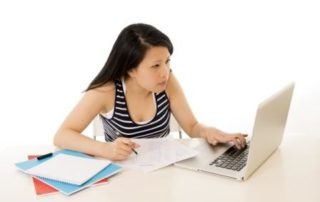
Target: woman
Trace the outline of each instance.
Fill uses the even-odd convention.
[[[169,38],[163,33],[151,25],[143,24],[132,24],[123,29],[116,41],[105,65],[86,90],[83,97],[66,119],[55,135],[54,144],[61,148],[71,149],[113,160],[125,160],[139,145],[133,142],[130,138],[148,138],[163,137],[169,134],[169,121],[171,112],[185,132],[191,137],[202,137],[212,144],[232,142],[240,149],[245,146],[245,136],[239,133],[231,134],[223,132],[215,128],[202,125],[195,118],[189,106],[179,83],[170,68],[170,57],[173,52],[173,47]],[[81,134],[88,124],[99,114],[104,124],[106,142],[99,142]]]

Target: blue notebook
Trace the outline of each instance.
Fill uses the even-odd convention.
[[[109,177],[117,173],[121,170],[121,167],[115,164],[111,163],[106,167],[99,172],[94,176],[84,183],[80,185],[76,185],[53,180],[40,177],[32,176],[35,177],[41,181],[53,187],[61,192],[66,195],[70,195],[87,187],[102,179]],[[43,163],[51,158],[51,157],[39,160],[35,159],[25,161],[16,163],[16,167],[23,171],[27,170],[38,165]],[[60,150],[58,151],[54,152],[52,157],[58,154],[64,154],[69,155],[86,158],[94,158],[80,152],[75,151],[71,150]]]

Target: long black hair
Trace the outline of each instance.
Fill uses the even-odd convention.
[[[113,46],[109,56],[105,64],[101,70],[88,87],[86,91],[102,86],[108,82],[118,80],[126,76],[129,70],[136,68],[143,59],[148,49],[152,47],[159,46],[166,47],[171,55],[173,52],[173,46],[170,40],[166,35],[156,28],[150,25],[146,24],[139,23],[137,24],[132,24],[124,28],[120,33],[118,37]]]

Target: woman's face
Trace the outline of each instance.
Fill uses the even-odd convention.
[[[147,50],[146,54],[144,58],[138,66],[131,71],[130,71],[129,75],[136,80],[137,83],[143,88],[149,91],[156,92],[160,92],[166,90],[167,82],[169,77],[170,69],[170,54],[167,48],[159,46],[157,47],[153,47]]]

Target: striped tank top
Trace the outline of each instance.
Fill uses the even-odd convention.
[[[100,115],[104,128],[105,140],[108,142],[114,141],[117,137],[136,138],[151,138],[164,137],[168,135],[170,131],[169,125],[170,117],[170,113],[169,100],[165,92],[165,91],[158,93],[154,93],[155,102],[156,106],[156,113],[154,117],[149,121],[145,123],[137,123],[133,121],[129,114],[127,105],[125,97],[125,91],[123,85],[121,81],[117,80],[115,83],[115,101],[113,113],[110,119],[100,113]]]

